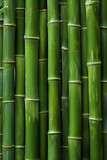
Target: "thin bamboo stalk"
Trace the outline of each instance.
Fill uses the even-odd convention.
[[[88,64],[87,62],[88,68],[88,72],[89,82],[88,80],[89,86],[89,117],[90,135],[90,159],[93,160],[101,160],[103,159],[102,144],[102,124],[101,105],[101,63],[100,44],[100,34],[99,7],[99,1],[97,0],[87,0],[86,3],[86,7],[87,25],[87,30],[88,48]]]
[[[61,46],[62,62],[62,146],[63,152],[62,156],[63,160],[68,160],[68,128],[69,112],[68,113],[69,106],[68,89],[68,28],[67,23],[68,25],[67,6],[67,0],[60,0],[60,4],[61,20]]]
[[[103,131],[102,129],[103,133],[103,146],[104,156],[104,160],[106,160],[107,158],[107,68],[106,70],[107,66],[107,2],[106,0],[102,0],[104,1],[101,1],[101,37],[102,53],[102,104],[103,110],[102,108],[103,112]]]
[[[25,91],[25,85],[24,83],[25,79],[24,75],[25,71],[24,72],[25,65],[24,52],[24,38],[25,18],[24,20],[25,13],[25,9],[24,0],[17,0],[16,3],[16,86],[15,103],[15,160],[24,160],[24,156],[25,136],[25,107],[24,103]]]
[[[2,152],[2,140],[3,134],[2,127],[3,129],[2,122],[2,106],[3,92],[3,63],[2,65],[3,57],[3,17],[0,13],[0,160],[2,160],[2,155],[3,157]],[[0,4],[1,6],[0,7],[2,8],[2,0],[0,0]]]
[[[88,94],[88,78],[87,61],[87,35],[86,18],[86,13],[85,0],[81,0],[81,44],[82,60],[82,159],[85,160],[89,160],[89,111]]]
[[[60,156],[61,134],[61,128],[60,109],[60,61],[60,33],[59,14],[59,1],[57,0],[48,0],[48,88],[49,86],[48,93],[49,99],[48,103],[49,109],[49,121],[48,140],[48,160],[59,160],[61,155]]]
[[[69,57],[69,134],[68,138],[69,150],[69,159],[71,159],[80,160],[81,158],[81,71],[80,50],[80,29],[79,4],[79,0],[68,0],[68,39]]]
[[[4,0],[4,6],[8,6],[7,10],[4,13],[3,33],[3,160],[14,160],[14,121],[14,82],[14,73],[15,65],[14,67],[15,60],[14,56],[15,52],[15,4],[14,0]]]
[[[39,88],[40,106],[40,111],[39,109],[40,117],[40,159],[43,160],[47,160],[47,141],[48,123],[48,91],[48,85],[47,81],[48,77],[48,48],[47,43],[48,45],[47,36],[47,1],[45,0],[40,0],[40,45],[39,62]]]
[[[25,152],[25,159],[28,160],[38,160],[39,158],[39,152],[38,147],[39,149],[38,142],[39,137],[38,134],[39,129],[38,126],[39,121],[38,110],[39,104],[38,85],[38,61],[39,43],[39,0],[31,0],[29,3],[29,0],[26,0],[26,9],[25,20],[26,24],[25,33],[25,75],[26,87],[25,110],[26,125]]]

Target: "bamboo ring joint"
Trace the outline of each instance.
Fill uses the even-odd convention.
[[[68,139],[80,140],[82,140],[82,137],[72,137],[68,136]]]
[[[101,1],[96,1],[98,2],[94,1],[92,2],[86,2],[85,4],[86,6],[90,5],[99,4],[100,2]]]

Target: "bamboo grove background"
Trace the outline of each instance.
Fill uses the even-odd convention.
[[[0,0],[0,160],[103,160],[107,160],[107,0]]]

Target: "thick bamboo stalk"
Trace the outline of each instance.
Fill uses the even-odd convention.
[[[15,160],[24,160],[24,156],[25,136],[25,108],[24,103],[25,91],[25,87],[24,80],[25,82],[24,74],[25,74],[24,70],[25,66],[24,57],[24,32],[25,32],[24,30],[25,26],[24,28],[25,21],[24,17],[25,15],[24,0],[17,0],[16,3],[16,86],[15,103]]]
[[[15,51],[15,4],[14,0],[5,0],[4,2],[4,6],[8,6],[7,10],[4,13],[3,33],[3,160],[14,160],[14,121],[14,82],[14,65],[15,61],[14,57]]]
[[[39,0],[31,0],[29,3],[29,0],[26,0],[26,9],[25,20],[26,24],[25,33],[25,65],[26,89],[25,108],[26,129],[25,148],[25,159],[28,160],[37,160],[39,159],[38,140],[39,139],[38,134],[39,129],[38,126],[38,110],[39,104],[38,85],[38,58],[39,40]]]
[[[81,0],[81,43],[82,65],[82,159],[85,160],[89,160],[89,119],[88,121],[89,117],[89,113],[88,92],[88,78],[87,61],[87,35],[86,18],[86,13],[85,0]]]
[[[102,102],[103,118],[103,143],[104,159],[105,160],[107,159],[107,68],[106,70],[107,66],[107,2],[106,0],[102,0],[101,3],[101,37],[102,53]]]
[[[100,40],[100,35],[99,10],[99,1],[97,0],[87,0],[86,3],[86,7],[87,25],[87,30],[88,48],[88,61],[87,65],[88,65],[89,89],[89,117],[90,135],[90,159],[93,160],[101,160],[103,159],[102,152],[102,124],[101,105],[101,67]]]
[[[78,0],[68,0],[68,39],[69,57],[69,134],[68,138],[69,150],[69,159],[72,160],[70,159],[80,160],[81,158],[81,69],[80,52],[81,54],[80,47],[80,29],[79,4],[80,1]]]
[[[49,99],[48,103],[49,107],[49,121],[48,140],[48,160],[58,160],[60,159],[61,135],[60,110],[60,70],[60,62],[59,64],[60,56],[60,33],[59,14],[59,1],[57,0],[48,0],[48,84],[49,90],[48,88],[49,94],[48,92]]]
[[[68,111],[69,103],[68,105],[69,100],[68,95],[68,28],[67,23],[68,25],[67,8],[67,0],[60,0],[60,4],[61,20],[61,46],[62,62],[62,146],[63,152],[62,156],[63,160],[68,160],[68,129],[69,125],[68,127],[68,122],[69,118],[68,117],[69,113]]]
[[[2,129],[3,125],[2,127],[2,105],[3,91],[3,63],[2,65],[3,57],[3,17],[0,13],[0,160],[2,160],[2,155],[3,157],[2,152],[2,140],[3,134],[2,131],[3,133]],[[2,0],[0,0],[0,6],[1,4],[0,9],[2,6]]]
[[[48,85],[47,81],[48,77],[48,49],[47,42],[48,44],[47,37],[47,1],[45,0],[40,0],[40,45],[39,62],[39,88],[40,106],[39,114],[40,116],[40,159],[43,160],[47,160],[47,141],[48,123],[48,94],[47,89],[48,91]]]

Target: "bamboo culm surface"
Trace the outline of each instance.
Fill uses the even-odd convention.
[[[17,0],[16,3],[16,83],[15,100],[15,160],[24,160],[25,154],[24,149],[25,151],[25,105],[24,101],[25,97],[25,55],[24,57],[25,50],[24,41],[25,23],[25,4],[24,0]]]
[[[68,25],[67,27],[68,22],[68,18],[67,14],[68,16],[67,10],[68,6],[67,4],[67,0],[60,0],[60,8],[61,24],[61,47],[62,63],[62,156],[63,160],[68,160],[68,130],[69,128],[68,123],[69,117],[68,119],[69,111],[69,102],[68,91],[69,93],[68,88]]]
[[[0,160],[2,160],[3,155],[2,152],[2,143],[3,133],[2,126],[3,128],[2,119],[3,115],[2,108],[3,92],[3,62],[2,64],[3,58],[3,15],[0,14]],[[1,4],[0,8],[2,8],[2,0],[0,0],[0,6]]]
[[[14,133],[14,112],[15,108],[14,91],[14,78],[15,60],[15,26],[16,28],[15,21],[15,1],[13,0],[4,0],[4,6],[8,6],[4,13],[3,33],[3,160],[14,160],[14,144],[15,146],[14,138],[15,140]]]
[[[82,63],[82,156],[83,160],[89,160],[89,109],[88,92],[88,78],[87,61],[87,32],[86,17],[86,13],[85,0],[81,0],[80,3],[81,1],[81,47]]]
[[[101,41],[102,51],[101,49],[102,53],[102,58],[101,56],[102,60],[102,105],[103,115],[102,113],[103,117],[103,130],[102,128],[103,136],[103,148],[104,148],[103,152],[104,156],[103,159],[106,160],[107,158],[107,68],[106,70],[107,66],[107,15],[106,17],[107,13],[107,2],[106,0],[102,0],[104,1],[101,1]]]
[[[45,0],[40,0],[40,43],[39,60],[39,88],[40,106],[39,114],[40,124],[40,131],[39,129],[40,135],[40,152],[39,150],[40,155],[40,159],[43,160],[47,160],[47,148],[48,146],[47,141],[48,123],[48,85],[47,81],[48,77],[48,48],[47,31],[47,1]]]
[[[87,41],[88,47],[88,63],[87,61],[88,69],[88,74],[89,80],[88,78],[89,94],[89,119],[90,137],[90,159],[93,160],[101,160],[103,159],[102,142],[102,122],[101,103],[101,54],[100,35],[100,26],[99,7],[99,1],[97,0],[86,0],[86,8],[87,26],[87,37],[88,43]]]
[[[25,101],[25,126],[26,130],[25,145],[25,159],[28,160],[38,160],[39,158],[39,144],[38,139],[39,141],[39,134],[38,136],[39,130],[39,125],[38,127],[39,121],[38,111],[39,109],[39,102],[38,83],[38,62],[39,44],[39,0],[31,0],[29,4],[29,0],[26,0],[26,5],[25,24],[26,25],[25,32],[25,75],[26,91],[25,96],[26,94]]]
[[[47,1],[48,7],[48,98],[49,116],[49,120],[48,139],[48,160],[59,160],[60,158],[60,154],[61,148],[60,150],[61,144],[61,131],[60,106],[61,102],[60,91],[60,33],[59,14],[59,1],[57,0],[49,0]]]
[[[69,160],[73,159],[80,160],[81,160],[81,120],[81,57],[80,52],[81,54],[80,45],[80,13],[79,15],[80,10],[79,5],[80,5],[80,1],[78,0],[68,0],[68,40],[69,58],[69,133],[68,137],[69,151]]]

